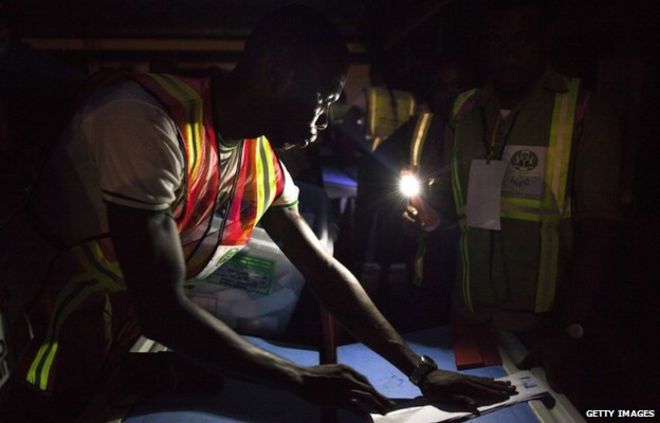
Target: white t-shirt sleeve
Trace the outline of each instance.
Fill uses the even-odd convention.
[[[113,100],[91,110],[86,113],[83,125],[86,136],[95,159],[99,174],[99,183],[104,201],[126,206],[157,211],[169,209],[176,199],[176,193],[183,180],[184,166],[184,158],[179,146],[176,125],[163,109],[139,99],[130,98]]]
[[[284,179],[284,185],[282,193],[272,202],[272,207],[290,207],[298,204],[299,196],[299,188],[297,187],[288,171],[282,162],[280,161],[282,172]]]

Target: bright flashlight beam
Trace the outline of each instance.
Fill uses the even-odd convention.
[[[419,179],[415,176],[411,174],[405,174],[400,177],[399,188],[401,193],[406,197],[414,197],[420,193],[420,183]]]

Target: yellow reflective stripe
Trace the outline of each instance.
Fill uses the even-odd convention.
[[[423,113],[417,120],[415,129],[413,135],[413,141],[411,145],[410,162],[412,168],[416,169],[419,165],[423,148],[433,115],[432,113]]]
[[[58,339],[62,325],[68,316],[85,300],[94,292],[102,291],[104,287],[102,281],[86,288],[72,301],[68,303],[57,324],[53,339]],[[46,358],[40,377],[40,389],[45,390],[47,386],[48,380],[57,348],[58,343],[56,341],[53,346],[56,348],[51,348],[50,353]]]
[[[558,218],[543,218],[541,226],[541,234],[542,238],[539,269],[539,273],[534,312],[543,312],[550,311],[554,302],[556,289],[557,267],[558,263],[559,237],[556,229]]]
[[[186,130],[193,134],[191,139],[195,146],[195,150],[197,153],[197,158],[192,165],[191,170],[192,178],[196,179],[200,164],[205,158],[201,156],[203,149],[204,136],[202,123],[203,117],[203,101],[197,92],[184,82],[170,75],[163,74],[170,82],[173,86],[178,88],[185,96],[185,103],[182,103],[187,110],[190,121],[186,123]]]
[[[264,207],[265,198],[264,185],[264,164],[262,160],[262,143],[258,139],[254,146],[254,157],[256,168],[255,182],[257,191],[257,206],[256,219],[258,220],[262,214]]]
[[[82,266],[84,273],[71,280],[58,296],[44,342],[40,347],[26,375],[26,380],[39,389],[46,390],[48,379],[58,348],[58,340],[61,327],[65,320],[75,309],[84,300],[93,292],[104,290],[111,292],[116,292],[125,288],[120,282],[123,278],[118,263],[107,260],[102,253],[98,242],[93,241],[73,247],[71,251],[78,263]],[[70,299],[69,296],[83,283],[95,282]]]
[[[36,372],[38,364],[42,361],[43,357],[50,345],[48,341],[52,339],[55,325],[55,319],[51,319],[47,331],[45,341],[39,349],[28,371],[26,379],[29,383],[34,384],[36,380]],[[66,285],[57,297],[54,309],[56,311],[60,309],[63,301],[70,295],[74,288],[75,288],[83,281],[75,280]],[[55,316],[54,312],[53,316]]]
[[[36,382],[38,377],[37,372],[38,365],[42,362],[44,354],[48,353],[52,349],[57,350],[58,344],[56,343],[45,343],[40,346],[37,354],[30,367],[26,376],[26,380],[29,384],[34,386],[42,390],[46,390],[47,384],[47,379],[45,383],[42,382],[41,372],[39,372],[39,383]]]
[[[181,80],[166,74],[148,74],[174,97],[179,101],[185,112],[186,120],[184,127],[186,141],[191,148],[188,149],[188,168],[191,169],[191,175],[193,180],[200,165],[199,155],[202,150],[202,144],[203,137],[201,124],[203,113],[203,109],[202,100],[198,93]]]
[[[97,241],[92,241],[71,248],[72,253],[78,262],[84,269],[86,278],[99,280],[105,284],[106,288],[112,292],[125,289],[124,285],[120,282],[123,278],[118,262],[110,262],[103,254]]]
[[[535,208],[538,209],[541,207],[541,200],[535,199],[524,198],[514,197],[502,197],[501,201],[502,205],[509,205],[515,207]]]
[[[575,112],[579,87],[579,79],[572,79],[568,82],[569,88],[567,93],[556,94],[551,125],[546,172],[546,181],[550,186],[560,212],[563,211],[567,181],[571,146]]]
[[[269,188],[268,193],[268,198],[265,199],[264,204],[264,208],[271,204],[275,197],[277,189],[277,182],[275,176],[274,162],[273,153],[270,147],[269,143],[265,137],[261,137],[262,150],[264,153],[264,163],[266,170],[265,177],[266,177],[265,181],[268,185]]]
[[[541,212],[540,214],[541,201],[539,200],[513,197],[503,197],[501,200],[501,216],[505,218],[515,219],[528,221],[541,222]]]
[[[559,216],[565,215],[565,207],[569,204],[565,201],[575,113],[579,88],[579,79],[572,79],[568,81],[568,91],[564,93],[559,93],[555,95],[549,143],[545,180],[550,189],[545,189],[542,209],[551,210],[558,209],[556,213],[541,214],[541,248],[538,283],[536,292],[535,307],[535,312],[545,312],[551,309],[555,298],[559,249],[559,237],[557,231]]]
[[[466,101],[474,95],[477,91],[477,89],[472,89],[459,94],[454,102],[452,112],[452,118],[455,118],[462,108]]]
[[[69,295],[59,294],[58,301],[59,306],[55,310],[49,326],[48,333],[44,342],[40,347],[37,356],[31,365],[26,380],[38,388],[45,391],[47,388],[49,377],[58,347],[58,341],[60,332],[62,325],[69,315],[85,300],[94,292],[102,291],[105,287],[103,281],[96,281],[96,282],[84,288],[69,301],[63,304]],[[83,281],[73,282],[69,293],[75,288],[81,284],[94,281]]]
[[[378,106],[378,96],[376,90],[371,87],[368,91],[367,99],[369,116],[368,115],[369,127],[369,133],[373,136],[376,131],[376,114]]]
[[[536,212],[515,211],[511,211],[503,209],[501,213],[501,217],[512,219],[528,221],[537,222],[541,222],[541,216]]]

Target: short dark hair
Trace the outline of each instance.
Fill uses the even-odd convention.
[[[249,63],[257,63],[270,55],[277,55],[278,59],[290,67],[294,72],[303,69],[312,61],[319,61],[328,73],[333,74],[342,73],[346,71],[348,60],[348,51],[345,41],[336,28],[318,11],[307,6],[295,4],[277,9],[260,20],[246,41],[243,59]]]

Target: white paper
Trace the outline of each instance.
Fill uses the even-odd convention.
[[[374,423],[432,423],[450,421],[472,415],[468,412],[452,412],[444,411],[430,405],[417,406],[395,410],[385,415],[375,414],[371,414]],[[478,408],[482,414],[517,403],[536,399],[548,392],[548,388],[528,371],[521,371],[496,380],[510,381],[516,387],[518,393],[507,400],[500,403],[484,406]]]
[[[473,160],[470,167],[468,186],[466,209],[467,224],[471,227],[493,230],[500,230],[501,202],[502,184],[507,167],[506,162],[499,160]]]

